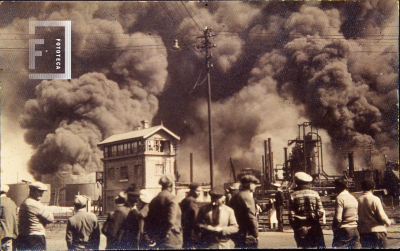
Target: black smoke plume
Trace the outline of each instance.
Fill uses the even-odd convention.
[[[28,48],[27,36],[17,34],[28,34],[28,20],[72,20],[72,81],[33,81],[27,79],[27,50],[15,50],[2,52],[3,88],[2,104],[5,129],[15,128],[17,119],[24,130],[26,142],[34,147],[35,151],[29,162],[29,171],[35,175],[70,170],[76,173],[89,172],[102,169],[101,156],[97,143],[113,134],[133,130],[144,119],[151,120],[153,125],[162,123],[181,137],[178,159],[178,167],[183,179],[188,179],[189,153],[194,153],[196,179],[208,181],[208,138],[206,84],[202,84],[193,89],[197,79],[201,82],[205,76],[204,53],[193,48],[206,25],[214,30],[213,69],[211,73],[213,127],[217,176],[226,182],[229,169],[229,158],[233,158],[239,167],[260,167],[264,139],[272,138],[275,163],[283,163],[283,148],[289,140],[297,137],[297,124],[309,120],[319,127],[325,148],[324,163],[330,173],[340,172],[347,166],[343,158],[347,151],[355,151],[358,166],[364,167],[368,161],[365,155],[365,146],[372,143],[375,162],[386,153],[390,159],[398,159],[398,3],[390,0],[371,1],[286,2],[103,2],[79,3],[75,2],[47,3],[5,3],[1,4],[1,31],[2,37],[15,40],[2,40],[2,46]],[[182,51],[171,51],[174,39],[178,39]]]

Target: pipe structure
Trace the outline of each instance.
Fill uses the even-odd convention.
[[[269,176],[269,168],[268,161],[269,163],[268,154],[268,141],[266,140],[264,140],[264,154],[265,152],[264,158],[264,162],[265,166],[264,171],[264,182],[266,183],[265,185],[265,189],[268,189],[269,186],[268,185],[270,181]]]
[[[284,176],[284,179],[288,179],[288,165],[287,152],[288,148],[286,147],[284,147],[284,174],[283,172]]]
[[[193,183],[193,153],[190,153],[190,183]]]
[[[349,170],[349,177],[353,178],[354,176],[354,157],[353,152],[349,152],[348,154]]]
[[[272,163],[271,148],[271,138],[268,138],[268,161],[269,167],[268,165],[269,169],[269,181],[270,183],[273,182],[273,167]]]
[[[273,167],[273,152],[270,153],[271,159],[271,164],[270,162],[271,168],[271,183],[274,183],[275,181],[275,171]]]
[[[265,175],[264,177],[265,169],[265,165],[264,161],[265,159],[263,154],[262,157],[262,163],[261,178],[262,176],[261,184],[262,190],[264,194],[265,188]]]

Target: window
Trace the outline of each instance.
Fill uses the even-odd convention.
[[[107,158],[108,156],[108,147],[105,147],[104,150],[104,157]]]
[[[118,155],[119,156],[123,155],[123,144],[119,144],[118,147],[118,151],[117,149]]]
[[[155,165],[156,169],[156,174],[161,175],[165,174],[165,169],[163,164],[157,164]]]
[[[141,165],[135,165],[134,168],[134,175],[136,176],[140,176],[141,174]]]
[[[107,174],[107,178],[110,179],[114,179],[115,177],[114,168],[112,167],[107,170],[108,171]]]
[[[157,140],[155,142],[155,151],[160,152],[160,142],[161,141]]]
[[[146,152],[145,151],[145,146],[146,148],[145,143],[145,141],[141,141],[137,142],[139,143],[138,149],[138,153]]]
[[[134,142],[133,143],[133,153],[136,153],[134,154],[138,153],[138,142],[136,141]]]
[[[113,145],[112,147],[112,151],[111,152],[112,156],[117,156],[117,145]]]
[[[120,168],[120,179],[127,179],[128,177],[128,167],[126,166],[124,166]]]
[[[124,146],[124,155],[125,155],[129,154],[128,147],[129,146],[128,143],[125,143]]]
[[[148,140],[148,150],[150,151],[154,151],[154,141],[150,140]]]
[[[161,144],[160,148],[160,152],[165,152],[169,153],[170,151],[170,142],[168,141],[161,141],[160,144]]]

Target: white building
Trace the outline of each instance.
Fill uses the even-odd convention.
[[[120,191],[126,190],[130,184],[134,183],[147,190],[155,197],[161,191],[161,187],[158,183],[161,176],[165,174],[169,174],[174,175],[175,171],[176,155],[176,150],[180,137],[170,131],[162,125],[151,127],[149,129],[147,121],[142,121],[143,129],[140,129],[126,133],[113,135],[99,143],[98,146],[103,150],[104,156],[102,160],[104,164],[103,184],[104,212],[108,212],[113,211],[115,206],[114,199]]]

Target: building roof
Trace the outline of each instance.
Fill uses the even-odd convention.
[[[173,133],[162,125],[158,125],[160,126],[156,126],[144,129],[137,130],[125,133],[112,135],[101,142],[97,144],[99,145],[97,146],[107,145],[105,144],[112,143],[122,141],[130,139],[142,138],[145,139],[151,136],[157,132],[161,130],[163,130],[169,134],[173,137],[178,140],[180,140],[180,137]]]

